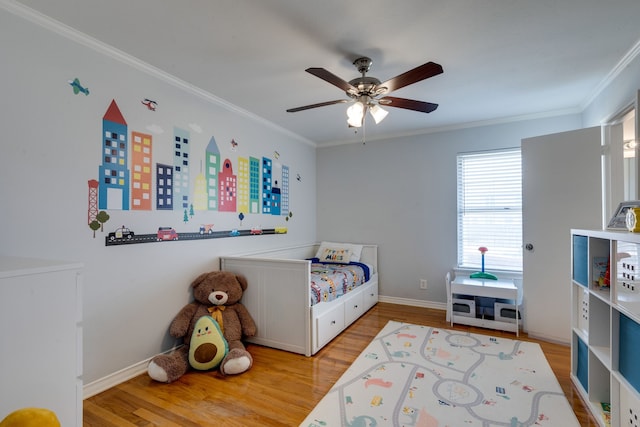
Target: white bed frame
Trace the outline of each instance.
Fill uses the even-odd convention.
[[[318,351],[358,318],[378,302],[378,280],[377,245],[364,245],[360,261],[373,266],[369,281],[356,289],[337,299],[329,302],[322,302],[311,306],[310,271],[311,262],[304,259],[314,256],[318,245],[307,245],[290,249],[247,256],[230,256],[220,257],[220,269],[244,275],[247,279],[249,285],[243,296],[242,302],[251,314],[257,324],[257,335],[247,341],[257,344],[311,356]]]

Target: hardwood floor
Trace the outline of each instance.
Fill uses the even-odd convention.
[[[254,358],[254,364],[250,371],[238,376],[223,377],[218,373],[190,372],[172,384],[157,383],[144,374],[84,401],[84,426],[150,426],[154,425],[187,427],[192,426],[297,426],[323,397],[342,374],[389,320],[399,321],[451,329],[445,319],[444,311],[385,303],[379,303],[312,358],[255,345],[247,345]],[[569,378],[570,364],[570,347],[527,338],[526,334],[521,334],[520,339],[539,342],[547,359],[576,414],[581,426],[599,426],[589,414]],[[515,338],[515,334],[457,325],[453,329]]]

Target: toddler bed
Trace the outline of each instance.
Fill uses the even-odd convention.
[[[257,323],[257,335],[247,341],[254,343],[310,356],[314,354],[363,314],[377,303],[378,297],[377,245],[361,245],[342,243],[323,242],[319,245],[306,245],[283,250],[260,253],[249,256],[225,256],[220,258],[220,269],[244,275],[248,281],[249,285],[241,300]]]

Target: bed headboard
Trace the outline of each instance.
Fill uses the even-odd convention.
[[[301,245],[297,246],[242,254],[235,255],[240,257],[257,258],[280,259],[289,259],[300,260],[313,257],[320,245],[318,242],[314,244]],[[378,246],[373,244],[362,244],[363,248],[361,254],[360,262],[374,266],[374,272],[378,272],[378,255],[377,250]],[[229,257],[220,257],[224,259]]]
[[[378,271],[378,257],[377,250],[378,246],[370,244],[365,244],[362,251],[361,256],[360,262],[368,264],[373,265],[374,269],[374,273]]]

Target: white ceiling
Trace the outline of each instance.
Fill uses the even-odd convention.
[[[346,126],[345,103],[289,114],[285,109],[348,97],[341,90],[303,71],[309,67],[322,67],[347,81],[359,76],[351,61],[360,56],[370,56],[374,62],[369,74],[383,81],[431,60],[442,65],[445,73],[390,93],[395,96],[437,103],[440,108],[429,114],[394,108],[380,125],[367,121],[366,136],[369,140],[519,117],[580,111],[640,40],[640,1],[636,0],[374,0],[179,0],[6,0],[27,6],[133,56],[319,145],[360,140],[362,136]]]

